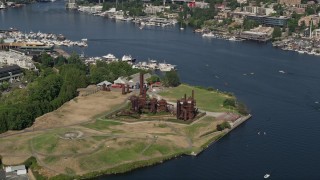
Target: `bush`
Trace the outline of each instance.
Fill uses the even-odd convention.
[[[223,107],[236,107],[236,103],[235,99],[232,99],[228,98],[230,99],[225,99],[223,103]]]
[[[248,115],[249,113],[249,111],[246,106],[242,103],[238,103],[238,104],[237,108],[239,113],[243,115]]]
[[[217,125],[217,130],[220,131],[221,131],[227,128],[230,129],[231,127],[231,125],[227,122],[226,121],[222,123]]]
[[[40,166],[38,166],[36,158],[32,156],[33,157],[28,158],[23,164],[25,165],[27,169],[37,168]]]
[[[175,87],[179,85],[180,85],[180,80],[177,72],[175,71],[169,71],[168,73],[167,71],[163,79],[162,80],[163,85],[169,87],[167,86]]]

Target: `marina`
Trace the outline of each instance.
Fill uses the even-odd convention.
[[[313,40],[308,38],[300,39],[291,38],[280,41],[277,41],[273,43],[273,46],[277,48],[279,48],[286,51],[294,51],[300,54],[304,54],[320,56],[320,41],[318,40]]]
[[[146,70],[158,70],[162,72],[174,71],[177,70],[176,65],[169,64],[164,61],[158,63],[158,61],[153,59],[149,59],[148,61],[142,61],[136,62],[136,59],[134,58],[130,55],[123,55],[121,59],[118,58],[114,55],[110,53],[109,54],[99,57],[82,57],[82,58],[87,65],[92,64],[96,64],[97,61],[101,61],[109,63],[121,61],[123,62],[127,62],[129,64],[134,68]]]
[[[74,46],[83,47],[87,47],[87,39],[81,39],[81,41],[72,41],[65,38],[62,34],[44,33],[40,32],[40,31],[36,33],[31,31],[28,33],[24,33],[15,29],[10,29],[12,30],[3,30],[0,34],[0,38],[3,39],[4,43],[6,43],[13,46],[25,46],[48,46],[46,47],[63,46],[69,47]]]

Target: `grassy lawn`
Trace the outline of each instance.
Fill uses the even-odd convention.
[[[93,123],[92,123],[81,125],[83,126],[91,129],[100,130],[104,130],[108,129],[112,126],[120,125],[123,123],[111,121],[105,120],[97,120]]]
[[[230,98],[234,98],[234,97],[226,95],[226,94],[215,92],[217,91],[208,91],[208,90],[190,86],[185,84],[181,84],[180,86],[174,88],[170,88],[167,90],[163,92],[159,93],[159,95],[164,96],[162,97],[167,98],[171,101],[174,102],[178,99],[182,98],[186,92],[188,98],[189,97],[190,97],[193,89],[195,92],[195,96],[196,102],[197,107],[201,109],[202,110],[216,112],[226,111],[230,111],[230,110],[223,107],[223,103],[225,99]]]
[[[58,137],[54,134],[43,134],[41,135],[36,137],[32,139],[33,147],[34,145],[35,150],[39,151],[44,150],[48,153],[52,153],[56,148],[58,143]]]
[[[145,148],[147,144],[137,141],[138,142],[133,142],[128,146],[122,146],[122,148],[121,149],[117,148],[111,148],[113,147],[105,148],[98,152],[82,158],[80,160],[80,167],[85,170],[91,169],[97,169],[97,167],[105,166],[107,165],[111,166],[128,161],[133,161],[138,159],[141,157],[141,153],[144,148]]]
[[[207,128],[205,127],[208,127],[212,125],[213,122],[214,124],[215,118],[210,116],[207,116],[200,119],[193,124],[185,127],[185,131],[187,136],[193,139],[206,131]],[[217,129],[213,128],[209,128],[212,130],[210,131],[214,131]]]

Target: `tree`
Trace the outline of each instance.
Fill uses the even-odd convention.
[[[153,75],[149,78],[145,80],[150,84],[152,84],[156,82],[159,82],[160,80],[159,76],[155,75]]]
[[[236,103],[235,99],[231,99],[229,98],[225,100],[224,99],[223,106],[224,107],[236,107]]]
[[[170,86],[175,87],[179,85],[180,85],[180,80],[177,72],[173,70],[172,71],[166,72],[166,73],[163,79],[162,80],[163,85],[166,86]]]
[[[314,7],[308,6],[305,11],[306,13],[306,15],[311,15],[316,14],[316,9],[312,8]]]
[[[272,34],[272,38],[275,39],[281,37],[282,33],[281,28],[279,27],[275,27],[273,33]]]
[[[245,19],[243,22],[243,28],[246,30],[252,29],[259,26],[260,24],[256,21],[248,19]]]
[[[108,2],[104,2],[103,5],[102,11],[106,11],[112,8],[113,7],[113,3]]]
[[[3,90],[1,91],[7,90],[10,86],[10,84],[6,81],[4,81],[0,86],[0,90]]]
[[[55,66],[61,66],[67,63],[67,59],[62,56],[58,56],[58,57],[54,59],[54,62]]]
[[[54,63],[53,59],[49,54],[45,53],[43,53],[42,55],[41,53],[40,60],[41,64],[45,67],[53,67]]]

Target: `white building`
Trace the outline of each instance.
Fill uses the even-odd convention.
[[[0,51],[0,64],[7,65],[17,65],[22,68],[30,70],[32,70],[36,68],[33,62],[31,57],[25,55],[24,53],[10,49],[7,53],[7,51]]]
[[[149,5],[151,6],[146,6],[144,10],[145,13],[148,14],[154,14],[162,12],[164,12],[165,8],[165,6],[155,6]]]
[[[101,12],[103,7],[98,5],[94,6],[79,6],[78,10],[82,12],[90,13],[93,14]]]
[[[23,175],[27,174],[27,171],[25,165],[21,165],[17,166],[9,166],[5,168],[5,172],[7,173],[16,172],[18,176],[19,175]]]
[[[243,11],[245,12],[252,13],[258,15],[267,15],[267,16],[273,13],[275,13],[275,11],[271,8],[266,8],[254,6],[245,6],[244,8],[243,6]]]

